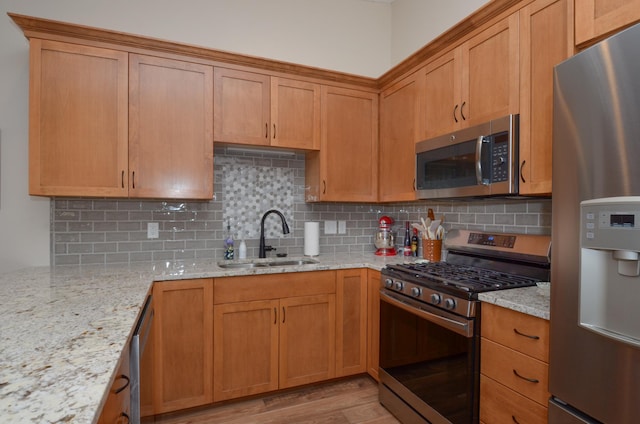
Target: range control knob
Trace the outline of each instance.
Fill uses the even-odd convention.
[[[432,304],[437,305],[441,302],[441,295],[436,293],[432,293],[430,297],[430,300]]]
[[[385,281],[385,287],[388,288],[392,288],[393,284],[393,280],[389,278],[388,277]]]
[[[451,309],[449,310],[455,309],[456,305],[456,301],[455,300],[451,298],[446,298],[448,299],[445,299],[444,305],[446,309]]]
[[[418,287],[413,287],[411,290],[411,295],[415,297],[420,297],[422,293],[422,289]]]
[[[402,291],[404,287],[404,283],[401,281],[396,281],[395,280],[394,285],[395,290],[400,291]]]

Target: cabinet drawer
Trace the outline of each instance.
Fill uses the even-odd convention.
[[[309,272],[299,272],[230,277],[214,278],[214,304],[220,304],[282,298],[289,297],[309,296],[323,294],[331,294],[336,292],[336,271],[311,271]]]
[[[481,344],[481,373],[497,381],[535,401],[545,406],[549,398],[548,385],[548,364],[486,339],[482,337]],[[535,380],[537,381],[528,381],[527,379]]]
[[[549,324],[546,320],[529,315],[483,302],[482,307],[482,315],[481,332],[482,336],[486,338],[548,363],[549,329]]]
[[[500,424],[517,422],[523,424],[547,424],[547,408],[517,393],[503,385],[488,377],[481,375],[480,382],[480,420],[486,424]]]

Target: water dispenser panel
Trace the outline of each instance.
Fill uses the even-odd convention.
[[[581,208],[580,311],[580,326],[604,336],[640,348],[640,279],[640,196],[597,199],[582,201]]]

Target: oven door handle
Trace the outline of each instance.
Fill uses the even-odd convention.
[[[380,294],[382,300],[387,302],[412,314],[420,317],[456,333],[469,338],[473,336],[473,320],[468,320],[460,321],[441,315],[438,310],[434,308],[435,313],[417,307],[406,303],[382,291]]]

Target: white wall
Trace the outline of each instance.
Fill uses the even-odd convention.
[[[10,12],[132,33],[262,57],[270,58],[372,77],[377,77],[482,4],[483,0],[396,0],[391,4],[385,1],[354,0],[147,0],[1,0],[0,8],[0,273],[27,266],[48,264],[50,248],[49,233],[49,199],[28,196],[28,43],[19,29],[5,13]]]
[[[394,66],[415,52],[488,2],[487,0],[395,0],[392,5],[392,13],[391,66]]]

